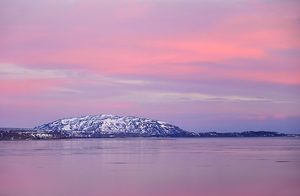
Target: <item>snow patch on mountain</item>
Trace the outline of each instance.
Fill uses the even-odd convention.
[[[106,115],[88,115],[90,116],[85,116],[73,118],[68,118],[62,119],[33,128],[38,131],[43,131],[64,132],[68,133],[73,132],[95,133],[102,134],[122,134],[126,137],[126,134],[138,136],[179,136],[184,135],[190,133],[183,130],[176,126],[167,123],[162,121],[158,121],[145,118],[141,118],[128,116]]]

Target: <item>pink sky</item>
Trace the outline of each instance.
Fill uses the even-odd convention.
[[[268,130],[288,132],[300,132],[300,10],[300,3],[296,0],[169,0],[43,0],[1,0],[0,8],[0,127],[32,127],[59,118],[95,114],[114,114],[146,117],[167,121],[188,130],[199,131],[217,131]]]

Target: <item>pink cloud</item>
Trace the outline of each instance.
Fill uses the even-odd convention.
[[[60,85],[64,82],[60,80],[40,79],[39,80],[33,79],[22,79],[18,80],[12,79],[4,79],[6,80],[1,80],[0,85],[0,90],[3,94],[3,96],[9,96],[34,95],[46,92],[50,89],[54,87],[60,86]]]
[[[73,101],[81,105],[88,99],[86,112],[96,112],[91,106],[98,103],[97,109],[103,109],[108,112],[120,110],[130,113],[130,107],[134,107],[134,112],[146,115],[150,113],[160,118],[162,111],[156,104],[158,113],[150,112],[148,105],[138,104],[125,99],[129,93],[144,90],[151,92],[170,90],[167,85],[163,88],[159,81],[167,82],[175,93],[179,93],[192,86],[195,92],[204,86],[208,94],[219,95],[221,89],[223,94],[246,94],[247,84],[257,84],[261,85],[250,90],[253,96],[267,95],[287,97],[287,95],[294,94],[287,100],[293,100],[300,95],[290,89],[300,85],[299,55],[293,54],[300,50],[298,2],[294,1],[276,1],[271,4],[264,1],[192,1],[89,1],[59,2],[48,1],[38,2],[28,1],[24,2],[3,0],[1,4],[1,14],[0,63],[19,66],[32,75],[55,69],[51,76],[59,71],[67,73],[60,78],[43,78],[47,73],[36,79],[6,78],[1,76],[0,91],[6,94],[0,99],[6,103],[16,101],[18,96],[26,97],[38,111],[42,104],[49,104],[48,110],[55,113],[50,106],[58,107]],[[216,114],[237,111],[238,114],[246,114],[252,108],[263,116],[273,115],[298,115],[288,104],[276,108],[265,103],[264,111],[257,107],[247,107],[243,108],[232,105],[219,110],[210,105],[203,112]],[[188,115],[189,111],[200,110],[205,105],[190,102],[180,107],[175,107],[173,102],[166,111],[173,114],[178,109]],[[139,80],[143,84],[138,87],[116,81],[124,79]],[[38,96],[53,96],[51,101],[34,105]],[[70,92],[82,92],[82,95],[63,93],[64,90]],[[98,104],[99,99],[105,99],[106,105]],[[144,85],[143,81],[149,81],[151,85]],[[113,78],[110,80],[101,80],[104,78]],[[70,109],[69,113],[77,113]],[[108,98],[114,100],[109,103]],[[287,89],[280,91],[281,87]]]

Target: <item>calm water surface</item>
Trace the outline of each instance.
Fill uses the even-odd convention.
[[[93,139],[71,140],[39,141],[0,141],[0,196],[145,196],[251,196],[300,196],[300,139],[294,138],[237,138],[197,139],[186,138],[178,139],[151,139],[133,138],[131,139]]]

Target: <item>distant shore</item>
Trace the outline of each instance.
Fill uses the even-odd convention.
[[[0,128],[0,140],[39,140],[60,139],[64,139],[87,138],[114,138],[145,137],[150,138],[148,137],[174,138],[178,137],[187,138],[187,137],[194,138],[232,138],[255,137],[300,137],[300,134],[290,134],[282,133],[267,131],[255,131],[233,132],[203,132],[199,133],[191,132],[187,132],[186,134],[172,135],[163,135],[165,136],[157,135],[146,135],[142,134],[122,133],[114,133],[96,132],[68,131],[59,132],[48,130],[50,131],[42,131],[26,128]]]

